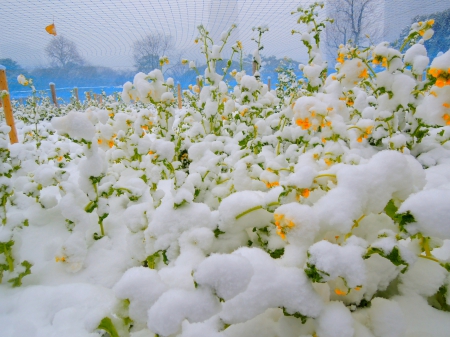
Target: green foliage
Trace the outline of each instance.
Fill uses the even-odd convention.
[[[305,273],[309,279],[313,282],[317,283],[321,283],[325,282],[323,278],[323,275],[325,275],[329,276],[329,274],[323,271],[317,269],[315,265],[308,262],[307,265],[308,266],[304,269]]]
[[[395,204],[393,200],[391,199],[386,206],[384,210],[387,215],[396,223],[399,225],[400,229],[402,232],[406,232],[406,228],[405,227],[407,224],[416,222],[416,221],[413,215],[408,210],[407,212],[398,214],[398,212],[397,214],[398,208]]]
[[[25,266],[25,271],[21,272],[17,277],[9,279],[8,282],[12,283],[13,288],[14,287],[18,287],[22,285],[22,279],[27,275],[31,274],[31,268],[33,265],[27,261],[25,259],[21,264],[24,268]]]
[[[402,259],[399,249],[397,246],[393,246],[395,247],[387,254],[381,249],[380,248],[370,247],[367,252],[363,259],[365,259],[369,258],[372,254],[378,254],[383,257],[389,260],[396,266],[404,266],[404,267],[401,271],[401,273],[405,273],[409,267],[409,263],[408,263]]]
[[[12,253],[12,248],[14,244],[14,240],[11,240],[7,242],[0,242],[0,254],[4,254],[6,260],[6,264],[0,264],[0,283],[2,280],[4,270],[5,271],[13,272],[14,270],[14,259]]]
[[[103,318],[97,328],[98,329],[106,331],[110,336],[111,337],[120,337],[114,325],[109,317],[104,317],[106,318]]]
[[[168,265],[168,261],[169,262],[166,254],[166,250],[158,250],[153,254],[148,256],[144,262],[143,265],[150,268],[151,269],[155,269],[156,267],[157,260],[162,256],[164,264]],[[161,256],[160,255],[161,252]]]
[[[447,302],[448,290],[448,285],[444,285],[439,288],[439,289],[436,294],[428,298],[428,303],[435,308],[446,312],[450,312],[450,306]]]
[[[284,246],[283,248],[280,248],[273,251],[269,251],[270,256],[275,259],[277,259],[283,256],[285,251],[285,250]]]
[[[217,239],[219,236],[220,235],[226,233],[222,231],[217,227],[214,231],[214,235]]]
[[[296,312],[292,314],[288,313],[284,307],[282,307],[283,312],[284,316],[291,316],[296,318],[300,318],[303,325],[304,324],[305,324],[308,318],[309,317],[301,314],[302,313]]]

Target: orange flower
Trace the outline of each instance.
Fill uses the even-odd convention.
[[[446,123],[446,125],[450,125],[450,115],[447,113],[442,116],[442,117]]]
[[[299,126],[304,130],[309,129],[312,125],[309,120],[308,118],[303,119],[305,120],[299,119],[295,123]]]
[[[367,69],[368,68],[364,68],[362,72],[360,73],[358,77],[360,78],[364,78],[365,79],[369,77]]]
[[[450,108],[450,104],[448,103],[443,103],[442,105],[446,108]]]
[[[97,141],[100,146],[102,143],[102,139],[98,139],[98,141]]]
[[[434,68],[430,68],[428,72],[430,75],[436,78],[442,73],[442,70],[440,69]]]
[[[108,143],[108,144],[111,149],[114,145],[113,139],[112,141],[111,139]]]
[[[438,78],[438,80],[436,82],[436,86],[440,88],[444,87],[446,85],[446,81],[442,78]]]
[[[301,193],[301,194],[304,198],[308,198],[310,194],[310,190],[308,189],[304,189]]]
[[[337,295],[342,296],[346,295],[347,294],[346,292],[341,290],[337,288],[334,290]]]
[[[275,225],[277,228],[277,234],[284,240],[286,237],[286,233],[295,226],[294,222],[285,218],[284,214],[278,214],[274,214]]]
[[[436,92],[432,91],[431,90],[430,95],[433,95],[434,97],[438,97],[437,96]]]
[[[63,156],[59,156],[57,160],[59,162],[61,162],[63,160]]]
[[[267,188],[271,188],[277,186],[279,186],[279,182],[277,181],[271,183],[269,182],[265,182]]]
[[[148,126],[147,125],[143,125],[140,127],[144,130],[148,130]]]

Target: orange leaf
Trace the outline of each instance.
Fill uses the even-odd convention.
[[[54,23],[51,24],[45,27],[45,30],[50,34],[55,36],[57,35],[56,31],[56,27],[55,27]]]

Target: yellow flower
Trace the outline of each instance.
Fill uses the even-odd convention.
[[[186,59],[182,59],[181,63],[184,65],[188,64],[189,61]]]
[[[275,225],[277,229],[277,234],[284,240],[288,231],[295,227],[295,223],[292,220],[286,219],[284,214],[278,214],[274,214]]]
[[[369,77],[368,73],[367,68],[363,68],[365,69],[360,73],[358,77],[360,78],[364,78],[365,79]]]

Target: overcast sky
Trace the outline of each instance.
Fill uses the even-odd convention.
[[[132,50],[133,42],[152,32],[171,35],[177,48],[184,51],[184,56],[189,59],[199,59],[198,45],[193,42],[197,34],[197,25],[206,24],[216,38],[234,22],[238,25],[237,37],[243,42],[245,51],[251,53],[257,44],[249,39],[254,35],[251,29],[255,25],[268,24],[269,30],[262,40],[265,47],[261,54],[268,56],[290,57],[300,61],[306,61],[306,51],[299,39],[299,35],[291,35],[291,29],[299,29],[295,17],[289,14],[301,4],[308,4],[313,1],[271,0],[97,0],[0,0],[0,58],[12,58],[25,67],[45,67],[50,63],[43,50],[53,37],[44,30],[54,20],[58,35],[62,35],[75,42],[82,57],[90,64],[126,69],[133,67]],[[450,0],[388,0],[389,8],[380,27],[388,27],[392,36],[408,22],[412,16],[440,10],[450,7]]]

